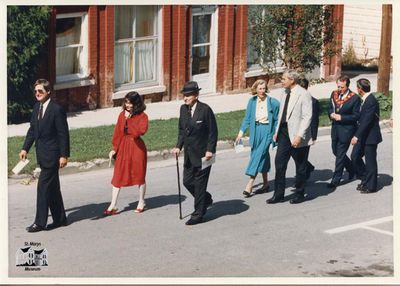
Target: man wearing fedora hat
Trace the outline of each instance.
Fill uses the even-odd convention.
[[[185,83],[182,90],[184,103],[180,109],[178,141],[172,152],[178,156],[183,146],[184,148],[184,163],[183,184],[194,197],[194,211],[191,215],[191,217],[186,223],[186,225],[194,225],[202,222],[206,209],[213,203],[211,194],[206,190],[211,168],[210,166],[202,170],[202,157],[209,161],[216,151],[216,147],[218,134],[217,126],[214,114],[212,110],[208,105],[198,101],[199,92],[201,89],[195,81],[190,81]]]

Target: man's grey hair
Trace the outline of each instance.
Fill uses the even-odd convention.
[[[293,80],[297,83],[300,77],[299,73],[296,71],[292,69],[287,69],[286,71],[285,69],[284,75],[285,73],[288,77],[288,78]]]

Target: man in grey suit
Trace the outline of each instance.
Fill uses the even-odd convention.
[[[306,147],[311,144],[312,139],[310,126],[312,117],[312,100],[310,94],[303,88],[297,84],[300,75],[295,70],[287,70],[283,73],[282,82],[285,92],[282,96],[280,102],[280,107],[277,128],[274,138],[278,146],[275,161],[276,174],[275,177],[275,189],[273,197],[267,200],[268,205],[284,201],[284,196],[287,164],[291,156],[294,159],[296,167],[296,188],[295,197],[289,201],[293,204],[304,202],[304,188],[307,177],[307,156]]]

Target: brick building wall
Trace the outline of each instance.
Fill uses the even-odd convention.
[[[56,30],[55,32],[57,14],[83,12],[87,13],[88,25],[88,78],[82,83],[75,86],[61,85],[56,84],[56,100],[70,111],[109,107],[120,104],[125,93],[131,90],[118,90],[119,96],[115,96],[116,92],[114,78],[114,16],[115,10],[113,5],[93,5],[89,6],[54,6],[50,21],[49,42],[48,77],[52,83],[56,83]],[[180,91],[185,81],[191,80],[191,31],[192,9],[190,5],[163,5],[158,15],[162,18],[158,42],[160,50],[160,78],[154,91],[139,91],[144,97],[146,102],[166,101],[175,100],[182,98]],[[216,52],[215,65],[215,91],[219,93],[242,92],[248,88],[256,79],[261,77],[268,80],[268,76],[263,75],[246,78],[245,74],[247,69],[247,27],[248,5],[218,5],[215,10],[217,22],[217,29],[215,37]],[[324,67],[324,72],[327,77],[337,74],[340,61],[340,57],[330,59]],[[343,20],[343,5],[337,5],[333,16]],[[340,19],[338,25],[339,30],[343,28]],[[341,45],[341,32],[337,37]]]

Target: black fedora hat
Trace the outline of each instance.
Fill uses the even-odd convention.
[[[200,87],[199,89],[197,82],[195,81],[189,81],[185,83],[183,89],[182,88],[181,93],[186,94],[196,93],[202,89]]]

